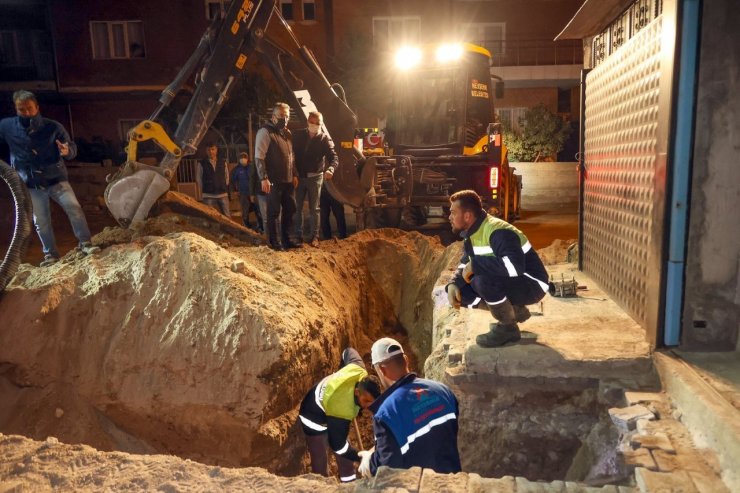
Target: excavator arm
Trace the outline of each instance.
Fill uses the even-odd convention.
[[[154,203],[169,189],[170,181],[183,157],[194,154],[205,134],[234,89],[248,60],[253,57],[269,69],[284,91],[286,99],[294,106],[302,109],[301,120],[305,122],[308,111],[317,110],[323,113],[326,128],[336,143],[340,164],[329,187],[334,196],[343,202],[357,207],[361,206],[371,186],[358,175],[356,164],[361,155],[352,147],[356,117],[334,90],[309,50],[299,42],[277,8],[276,0],[233,0],[223,19],[215,19],[202,38],[198,46],[173,82],[161,93],[160,104],[148,120],[141,123],[130,133],[127,161],[117,173],[111,177],[105,194],[106,204],[118,223],[125,227],[145,219]],[[183,86],[195,75],[196,89],[171,139],[155,120],[172,101]],[[136,143],[150,138],[166,151],[159,166],[149,166],[136,161]]]

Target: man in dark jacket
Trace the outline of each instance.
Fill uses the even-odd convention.
[[[324,378],[307,393],[300,406],[299,416],[306,439],[311,461],[311,472],[328,476],[327,445],[332,449],[336,456],[341,482],[353,481],[356,477],[353,462],[360,462],[358,452],[349,444],[348,437],[351,422],[361,410],[367,408],[380,394],[380,383],[376,377],[368,375],[362,358],[354,348],[346,348],[342,354],[342,364],[338,371]]]
[[[199,165],[196,176],[196,181],[202,194],[201,201],[219,211],[225,216],[230,217],[230,211],[228,195],[229,177],[228,166],[225,159],[218,159],[218,148],[216,144],[212,144],[207,147],[207,157],[199,161]]]
[[[268,195],[268,207],[267,228],[270,247],[277,251],[298,247],[289,237],[296,208],[294,192],[297,184],[297,177],[291,140],[291,133],[287,128],[287,124],[290,114],[290,107],[284,103],[277,103],[273,109],[271,120],[264,125],[257,133],[255,141],[255,161],[262,191]],[[282,244],[278,236],[278,229],[277,224],[278,218],[281,218],[281,232]]]
[[[462,305],[474,306],[483,300],[498,323],[489,325],[489,332],[478,336],[475,341],[482,347],[497,347],[520,340],[521,336],[517,322],[522,323],[531,317],[526,305],[536,303],[542,299],[549,289],[547,272],[539,257],[524,234],[514,226],[485,212],[480,198],[473,190],[462,190],[450,196],[451,205],[449,218],[453,231],[460,234],[464,241],[464,253],[455,275],[446,288],[450,304],[457,309]]]
[[[303,207],[304,201],[308,196],[309,220],[309,240],[311,245],[315,247],[319,246],[319,201],[323,180],[331,180],[338,164],[338,157],[334,149],[334,144],[329,134],[324,131],[321,112],[311,111],[308,115],[308,127],[295,132],[292,139],[298,175],[298,184],[296,191],[297,210],[294,221],[296,229],[295,234],[298,243],[303,243]]]
[[[431,469],[438,473],[454,473],[462,471],[457,445],[458,423],[458,402],[451,390],[443,384],[418,377],[408,369],[408,360],[400,343],[390,338],[382,338],[374,343],[371,350],[372,364],[386,390],[368,407],[373,414],[373,427],[376,443],[373,451],[363,451],[358,454],[362,457],[360,473],[367,477],[375,474],[379,466],[383,465],[395,468],[410,468],[416,466]]]
[[[40,113],[38,103],[34,93],[21,90],[12,94],[17,116],[6,118],[0,121],[0,140],[4,140],[10,148],[10,162],[27,186],[32,200],[34,224],[42,244],[44,256],[41,266],[48,266],[57,262],[60,257],[51,223],[50,198],[58,203],[68,216],[75,235],[79,242],[78,250],[80,255],[94,254],[101,249],[92,245],[90,231],[83,211],[69,182],[66,167],[63,160],[71,160],[76,156],[77,148],[62,125],[54,120],[43,118]]]

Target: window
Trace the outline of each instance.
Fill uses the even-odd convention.
[[[93,53],[93,59],[120,59],[141,58],[145,58],[145,48],[143,28],[143,23],[140,21],[115,21],[99,22],[93,21],[91,24],[91,30]]]
[[[314,0],[303,0],[303,19],[306,21],[316,20],[316,9]]]
[[[225,15],[229,0],[205,0],[205,11],[206,19],[211,20],[218,18],[223,18]]]
[[[496,113],[499,121],[506,129],[510,129],[519,134],[523,129],[525,124],[524,116],[528,108],[524,107],[509,107],[507,108],[497,108]]]
[[[280,0],[281,13],[284,19],[289,20],[294,20],[293,4],[293,0]]]
[[[373,38],[376,47],[380,49],[388,49],[406,44],[420,43],[420,17],[373,17]]]
[[[7,66],[33,66],[33,53],[29,38],[27,34],[19,31],[0,31],[0,65]]]
[[[463,25],[463,35],[466,41],[480,45],[489,50],[494,57],[505,54],[505,39],[506,23],[472,23]]]

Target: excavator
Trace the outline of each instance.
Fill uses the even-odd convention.
[[[220,110],[228,100],[249,60],[257,62],[272,73],[291,107],[300,109],[299,118],[304,125],[309,111],[318,110],[323,114],[325,129],[335,142],[340,164],[327,188],[336,199],[356,210],[358,228],[398,225],[401,211],[415,209],[425,216],[433,207],[444,214],[450,193],[469,187],[480,194],[487,208],[509,219],[518,208],[518,190],[513,172],[508,166],[499,125],[493,123],[492,81],[489,70],[491,54],[482,48],[464,44],[458,54],[455,47],[447,49],[459,55],[459,62],[442,67],[430,64],[425,72],[406,72],[406,86],[410,93],[400,97],[393,135],[397,143],[391,153],[366,157],[361,151],[356,134],[357,118],[347,104],[341,86],[329,82],[309,49],[300,43],[281,14],[276,0],[233,0],[222,18],[213,21],[173,82],[163,90],[154,113],[130,131],[127,160],[118,172],[110,177],[105,196],[107,206],[118,223],[125,227],[145,219],[155,202],[166,192],[182,158],[193,154]],[[194,79],[197,85],[171,139],[157,119],[187,83]],[[137,162],[137,144],[151,140],[163,149],[164,156],[158,166]]]
[[[161,93],[158,106],[149,118],[141,122],[130,131],[126,162],[117,173],[109,177],[105,195],[106,205],[118,223],[124,227],[145,220],[154,204],[170,187],[170,183],[182,158],[194,154],[208,129],[236,86],[240,75],[251,58],[269,70],[281,87],[290,106],[304,110],[299,116],[304,125],[309,111],[316,110],[323,112],[326,129],[337,145],[340,165],[327,187],[337,199],[356,208],[361,208],[372,185],[369,166],[361,174],[357,166],[365,159],[353,143],[357,118],[347,105],[340,87],[329,83],[310,50],[300,43],[279,11],[276,0],[233,0],[221,19],[215,19],[202,37],[197,47],[176,77]],[[171,138],[157,119],[163,110],[169,106],[187,83],[194,78],[197,86]],[[158,166],[137,162],[137,145],[151,140],[165,152]]]

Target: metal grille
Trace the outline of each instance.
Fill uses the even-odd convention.
[[[593,38],[592,66],[595,67],[604,62],[607,57],[614,53],[630,39],[636,36],[638,32],[647,26],[662,13],[663,5],[663,0],[636,0],[602,32]]]
[[[646,299],[649,249],[654,203],[654,181],[657,158],[657,140],[658,136],[661,34],[662,18],[658,17],[588,74],[586,82],[585,117],[585,158],[583,250],[583,268],[641,324],[646,325]]]
[[[198,159],[187,158],[181,160],[178,166],[177,171],[177,179],[178,183],[183,183],[196,182],[196,171],[198,163]]]

